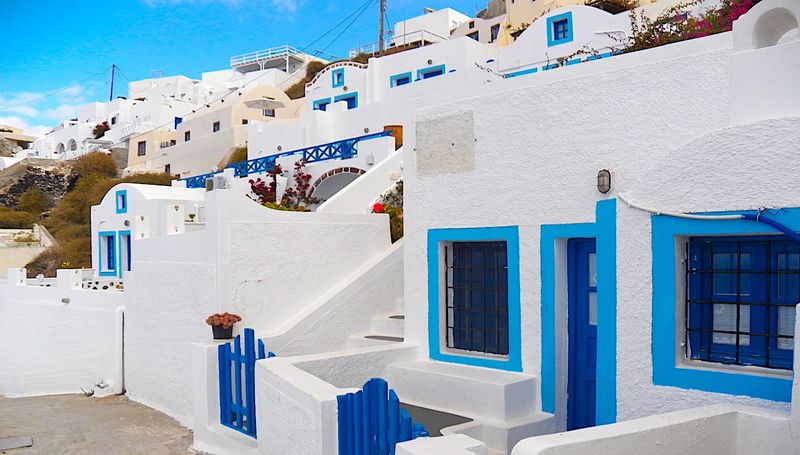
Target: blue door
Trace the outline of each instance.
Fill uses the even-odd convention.
[[[568,243],[568,335],[569,339],[568,380],[568,398],[567,429],[570,430],[595,426],[597,335],[597,301],[596,248],[594,239],[571,239]]]

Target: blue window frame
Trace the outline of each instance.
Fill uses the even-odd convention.
[[[119,214],[127,213],[128,206],[127,201],[127,190],[118,190],[115,195],[116,213]]]
[[[521,352],[519,270],[519,235],[517,226],[451,229],[433,229],[428,231],[427,247],[428,263],[429,342],[430,358],[434,360],[512,371],[522,371]]]
[[[408,84],[412,82],[412,72],[407,72],[405,73],[397,74],[390,77],[390,86],[391,88]]]
[[[338,68],[331,71],[331,79],[332,87],[335,88],[339,87],[344,86],[345,82],[345,77],[344,68]]]
[[[791,370],[794,342],[795,305],[800,301],[800,244],[782,236],[763,237],[694,237],[688,243],[686,274],[687,286],[686,313],[686,353],[688,358],[719,363]]]
[[[547,41],[549,47],[566,43],[573,41],[573,30],[572,13],[569,12],[564,13],[552,16],[547,19]]]
[[[417,80],[427,79],[443,75],[446,71],[445,65],[436,65],[438,66],[433,66],[417,70]]]
[[[327,111],[326,110],[328,105],[330,104],[331,100],[330,98],[326,98],[322,99],[316,100],[313,103],[313,110]]]
[[[358,93],[349,93],[347,94],[339,95],[334,98],[334,102],[345,101],[347,105],[348,110],[354,109],[358,107]]]
[[[104,231],[99,233],[98,254],[98,268],[99,266],[98,274],[101,276],[117,276],[116,234],[114,231]]]

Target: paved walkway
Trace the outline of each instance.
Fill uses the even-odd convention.
[[[129,400],[123,396],[111,396],[103,398],[86,397],[82,395],[58,395],[53,396],[22,398],[0,398],[0,438],[27,436],[33,437],[33,447],[0,451],[5,455],[60,454],[103,455],[153,455],[196,454],[191,450],[192,432],[164,414]]]

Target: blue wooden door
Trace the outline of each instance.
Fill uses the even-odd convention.
[[[594,239],[571,239],[568,243],[568,327],[569,345],[567,430],[589,427],[595,425],[597,337],[597,299],[596,248]]]

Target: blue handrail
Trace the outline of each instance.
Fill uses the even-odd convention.
[[[357,144],[362,141],[384,137],[391,135],[392,131],[383,131],[378,133],[374,133],[289,151],[250,160],[228,164],[225,168],[233,168],[235,177],[244,177],[250,174],[264,173],[274,168],[277,159],[289,156],[302,155],[302,159],[306,164],[335,159],[350,159],[357,155]],[[223,171],[218,171],[180,179],[186,182],[187,188],[203,188],[207,179]]]

